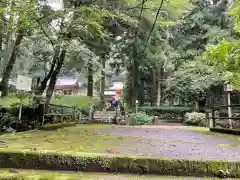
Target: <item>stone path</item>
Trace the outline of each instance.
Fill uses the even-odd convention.
[[[129,137],[136,137],[131,146],[128,144],[125,145],[123,140],[123,144],[116,144],[116,151],[123,155],[133,155],[144,156],[159,157],[171,159],[208,160],[217,160],[240,161],[240,141],[236,139],[225,138],[219,137],[212,135],[205,135],[201,133],[189,131],[177,126],[160,126],[156,128],[148,127],[149,126],[141,127],[136,127],[116,126],[118,127],[104,128],[96,131],[96,133],[104,133],[116,136]]]

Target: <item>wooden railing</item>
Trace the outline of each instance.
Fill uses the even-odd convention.
[[[217,120],[226,120],[230,119],[234,121],[240,121],[240,104],[235,104],[231,105],[227,105],[213,106],[212,109],[212,116],[213,126],[215,129],[217,122]],[[228,115],[228,107],[230,107],[232,112],[232,116],[230,118]]]
[[[46,119],[50,119],[50,121],[55,122],[57,121],[62,123],[67,121],[68,122],[73,121],[71,122],[81,121],[83,117],[83,116],[79,108],[76,108],[71,106],[63,105],[49,104],[45,104],[44,107],[43,118],[42,123],[43,125],[45,121],[46,123]]]

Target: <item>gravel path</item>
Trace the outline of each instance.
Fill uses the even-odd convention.
[[[211,135],[204,135],[200,133],[181,129],[182,128],[173,127],[169,128],[165,127],[152,128],[148,127],[131,127],[117,126],[119,127],[104,128],[100,130],[96,130],[96,133],[104,133],[116,136],[129,137],[137,137],[133,141],[131,145],[122,143],[123,144],[116,144],[116,151],[123,155],[133,155],[144,156],[159,157],[171,159],[208,160],[219,160],[240,161],[240,141],[227,138],[223,138]]]

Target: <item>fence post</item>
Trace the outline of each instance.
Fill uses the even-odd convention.
[[[82,121],[82,116],[81,118],[82,114],[79,110],[78,115],[79,115],[78,118],[78,123],[81,123]]]
[[[76,121],[76,109],[77,108],[73,107],[73,111],[72,114],[73,112],[72,119],[74,121]]]
[[[215,129],[216,125],[216,120],[215,113],[215,109],[216,108],[212,107],[212,116],[213,126]]]
[[[63,123],[63,119],[64,115],[63,112],[64,114],[64,107],[62,107],[61,112],[61,123]]]

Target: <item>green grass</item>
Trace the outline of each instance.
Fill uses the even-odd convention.
[[[154,176],[147,175],[149,176],[142,175],[122,174],[102,173],[86,173],[80,172],[82,173],[70,172],[53,172],[49,171],[31,170],[21,170],[11,169],[13,170],[7,169],[0,169],[0,178],[19,177],[17,178],[23,177],[27,180],[80,180],[78,179],[85,180],[153,180],[164,179],[173,180],[177,179],[182,180],[210,180],[213,178],[205,178],[187,177],[183,177],[163,176]],[[14,171],[17,173],[12,173]],[[217,180],[217,178],[214,179]]]
[[[57,99],[53,98],[52,101],[52,103],[57,104],[64,105],[75,106],[73,107],[83,108],[88,107],[92,105],[97,103],[98,101],[99,100],[95,98],[91,98],[87,96],[63,96],[61,99]]]
[[[90,154],[94,153],[107,154],[111,154],[118,153],[114,151],[114,147],[118,147],[119,149],[130,146],[135,143],[137,138],[131,137],[125,137],[113,136],[105,134],[98,134],[94,133],[94,129],[105,128],[110,127],[106,125],[78,125],[75,127],[68,127],[54,131],[46,131],[34,130],[25,132],[6,134],[0,136],[0,151],[16,151],[27,152],[31,151],[42,152],[51,152],[71,154]]]
[[[17,95],[11,94],[7,95],[9,96],[2,98],[1,96],[0,99],[0,107],[9,107],[14,104],[16,103],[20,103],[20,100],[15,96]],[[25,105],[29,105],[29,98],[25,98],[23,101],[24,106]]]
[[[53,98],[51,103],[56,104],[63,105],[74,106],[79,108],[83,108],[88,107],[93,104],[97,103],[99,101],[95,98],[91,98],[87,96],[80,96],[75,95],[77,96],[63,96],[63,97],[59,99]],[[0,106],[5,107],[9,107],[13,104],[21,102],[20,101],[16,96],[15,94],[9,94],[9,96],[2,98],[0,98]],[[29,105],[29,98],[25,98],[23,101],[24,106],[25,105]]]

